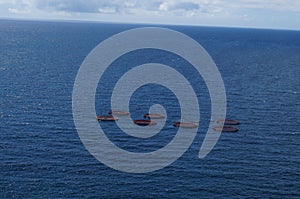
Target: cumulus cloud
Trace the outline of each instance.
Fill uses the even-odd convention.
[[[179,10],[188,12],[190,11],[209,12],[213,12],[217,10],[224,10],[231,11],[239,9],[258,9],[279,10],[283,10],[295,12],[300,12],[300,2],[293,0],[263,0],[265,1],[257,0],[148,0],[146,1],[132,0],[60,0],[0,0],[0,5],[7,4],[11,5],[11,9],[22,9],[34,8],[39,10],[58,11],[81,13],[132,13],[137,10],[156,13],[159,12],[167,12],[171,13]]]
[[[188,11],[193,10],[198,10],[199,8],[199,4],[192,2],[183,2],[169,1],[165,1],[161,3],[159,7],[159,10],[165,11],[180,10]]]
[[[82,18],[94,20],[98,18],[99,20],[115,18],[117,22],[119,18],[122,22],[126,18],[130,18],[139,22],[140,19],[150,20],[150,22],[162,21],[168,19],[165,23],[170,23],[169,21],[191,20],[195,23],[199,21],[208,19],[222,24],[226,19],[229,23],[233,20],[241,22],[241,20],[249,20],[256,18],[256,20],[262,20],[269,17],[270,14],[277,13],[287,14],[291,19],[300,18],[300,1],[296,0],[208,0],[87,0],[0,0],[0,16],[5,17],[6,13],[16,14],[10,16],[16,16],[20,13],[22,17],[27,16],[39,18],[42,14],[45,18],[58,17],[56,13],[63,13],[63,16],[76,16],[78,20]],[[280,20],[280,14],[276,15]],[[282,17],[287,19],[289,17]]]
[[[22,14],[26,13],[30,13],[34,5],[34,1],[32,0],[18,0],[20,1],[14,0],[10,1],[6,0],[0,0],[0,6],[4,6],[7,7],[8,12],[13,13],[19,14],[22,13]]]
[[[86,1],[84,0],[35,0],[34,5],[37,9],[41,10],[54,11],[61,11],[73,13],[90,13],[113,14],[134,14],[138,13],[143,14],[163,15],[167,13],[169,15],[176,15],[179,13],[188,13],[192,11],[197,11],[200,7],[200,2],[189,0],[149,0],[145,1],[131,0],[101,0],[103,1],[95,0]]]
[[[103,1],[98,1],[92,0],[88,1],[88,3],[84,0],[71,0],[73,1],[67,0],[36,0],[35,3],[37,8],[41,10],[48,10],[53,11],[53,10],[69,12],[91,13],[95,13],[99,12],[99,8],[105,8],[103,9],[110,7],[111,2],[110,4],[109,2],[101,3]],[[116,6],[111,6],[114,7]]]

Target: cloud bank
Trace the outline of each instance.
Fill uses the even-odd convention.
[[[261,26],[266,27],[279,26],[288,26],[300,29],[300,25],[295,19],[300,18],[300,1],[290,0],[192,0],[94,0],[4,0],[0,0],[0,17],[32,18],[53,19],[74,19],[83,20],[104,21],[150,23],[160,23],[204,25],[242,26]]]

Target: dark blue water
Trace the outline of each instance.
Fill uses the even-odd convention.
[[[202,80],[195,78],[193,72],[185,61],[171,55],[157,56],[160,52],[148,50],[137,56],[136,52],[118,60],[113,64],[125,66],[118,69],[113,67],[103,78],[107,84],[99,84],[96,97],[97,114],[105,114],[109,108],[108,98],[115,80],[126,70],[148,61],[167,64],[181,71],[190,80],[198,83],[201,103],[201,118],[199,132],[189,150],[178,160],[164,169],[144,174],[130,174],[114,170],[100,163],[86,150],[77,133],[72,116],[72,91],[77,72],[82,62],[89,52],[100,42],[112,35],[128,29],[142,26],[132,25],[85,23],[68,23],[13,21],[1,20],[0,25],[0,152],[0,198],[45,198],[85,197],[89,198],[102,197],[117,198],[122,197],[141,198],[174,197],[178,198],[203,197],[255,197],[300,198],[300,77],[300,32],[292,31],[213,28],[197,27],[169,26],[167,27],[184,33],[196,40],[208,51],[216,63],[222,75],[227,94],[227,116],[242,121],[237,134],[223,134],[213,150],[205,159],[198,159],[198,152],[208,125],[210,114],[210,102],[205,84]],[[133,96],[131,109],[134,118],[146,112],[150,105],[159,101],[168,111],[167,125],[177,119],[179,111],[177,101],[168,89],[154,85],[148,85],[139,89]],[[120,147],[134,151],[142,150],[146,152],[158,149],[170,141],[177,131],[173,128],[166,128],[151,140],[141,141],[119,133],[113,124],[103,124],[103,129],[114,129],[106,135]]]

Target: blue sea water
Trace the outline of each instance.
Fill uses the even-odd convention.
[[[149,49],[142,52],[133,52],[115,61],[102,79],[104,83],[98,85],[96,100],[96,113],[105,114],[109,109],[109,98],[114,84],[123,72],[146,62],[160,62],[171,66],[182,72],[188,79],[198,85],[199,98],[201,102],[201,118],[199,131],[192,145],[180,159],[164,169],[144,174],[132,174],[114,170],[99,162],[86,150],[77,133],[72,116],[72,90],[79,67],[90,51],[100,42],[121,31],[144,26],[138,25],[67,22],[45,22],[0,20],[0,188],[0,198],[175,198],[218,198],[222,197],[237,198],[300,198],[300,192],[300,44],[300,31],[244,29],[177,26],[164,26],[183,33],[198,41],[208,52],[216,63],[224,81],[227,97],[227,117],[240,120],[239,132],[235,134],[223,133],[215,147],[209,155],[203,159],[198,158],[199,149],[208,126],[210,115],[210,102],[205,83],[197,78],[186,62],[173,55]],[[146,112],[151,104],[159,102],[165,106],[169,114],[167,125],[177,118],[180,113],[176,99],[168,89],[154,85],[149,85],[139,89],[133,96],[131,110],[135,119]],[[146,141],[123,135],[114,124],[101,124],[102,128],[107,130],[106,135],[118,146],[130,151],[149,152],[157,149],[169,142],[176,133],[176,128],[167,127],[161,133]]]

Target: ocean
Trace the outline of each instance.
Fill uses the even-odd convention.
[[[199,150],[208,127],[211,113],[209,94],[204,81],[198,78],[187,62],[171,54],[157,50],[147,49],[141,52],[133,52],[115,61],[99,82],[95,99],[96,114],[106,114],[110,109],[110,97],[114,85],[123,73],[141,64],[155,62],[169,65],[178,70],[194,84],[198,85],[195,89],[201,102],[199,130],[191,146],[179,159],[163,169],[146,173],[127,173],[110,168],[92,156],[81,141],[74,123],[72,111],[72,92],[77,73],[82,63],[91,50],[101,42],[113,35],[129,29],[145,27],[151,25],[78,22],[53,22],[0,20],[0,184],[0,198],[235,198],[300,198],[300,48],[300,31],[182,26],[158,26],[181,32],[200,43],[215,61],[224,82],[227,98],[227,117],[240,120],[239,131],[235,133],[223,133],[212,151],[203,159],[198,158]],[[108,138],[119,147],[132,152],[150,152],[158,149],[169,143],[176,134],[176,128],[172,127],[172,122],[179,119],[180,111],[178,102],[170,90],[158,85],[144,85],[131,98],[130,110],[132,118],[139,119],[141,115],[147,112],[152,104],[159,103],[165,106],[168,116],[166,124],[160,133],[148,139],[139,139],[122,133],[115,123],[100,123]]]

